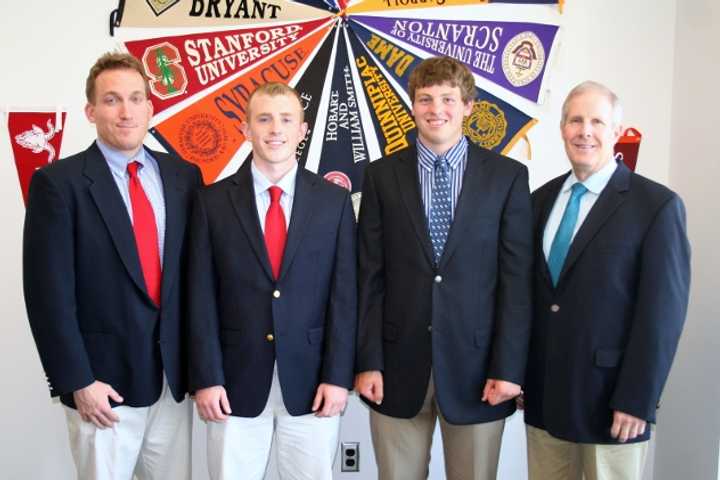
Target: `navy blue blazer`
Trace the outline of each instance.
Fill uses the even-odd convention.
[[[552,286],[542,246],[545,225],[560,189],[569,173],[554,179],[533,193],[535,240],[535,312],[525,386],[525,422],[564,440],[583,443],[611,444],[616,442],[610,435],[613,410],[618,410],[651,422],[655,421],[656,408],[671,365],[684,322],[688,300],[690,275],[690,251],[686,233],[684,206],[680,198],[667,188],[632,172],[621,162],[574,238],[556,288]],[[646,441],[651,433],[649,428],[634,441]]]
[[[187,218],[193,192],[201,183],[200,171],[195,166],[160,152],[149,151],[158,164],[163,185],[166,215],[161,301],[159,309],[147,295],[130,218],[107,163],[95,142],[87,150],[49,165],[35,172],[31,181],[24,228],[23,261],[23,280],[26,306],[30,324],[52,395],[59,396],[64,404],[74,408],[72,393],[98,380],[110,384],[124,399],[123,405],[141,407],[153,404],[160,397],[164,371],[174,398],[179,402],[186,393],[186,370],[181,301],[184,284],[181,263],[183,257]]]
[[[348,191],[333,184],[302,168],[298,168],[287,242],[278,281],[273,279],[257,211],[250,161],[246,161],[235,174],[198,192],[194,205],[191,223],[189,276],[190,304],[190,389],[194,390],[222,384],[227,392],[233,416],[254,417],[260,414],[266,405],[271,385],[273,368],[276,361],[285,406],[291,415],[310,414],[313,399],[320,382],[352,389],[356,326],[356,279],[355,220]]]
[[[435,265],[418,179],[416,147],[412,147],[372,163],[366,168],[359,222],[359,311],[357,371],[381,370],[384,378],[384,398],[381,405],[367,404],[382,414],[402,418],[415,417],[422,406],[432,371],[438,405],[445,419],[452,424],[469,424],[493,421],[512,415],[516,402],[508,401],[494,407],[480,400],[488,377],[521,384],[524,377],[531,316],[532,222],[527,169],[519,163],[470,143],[466,168],[452,226],[439,264]]]

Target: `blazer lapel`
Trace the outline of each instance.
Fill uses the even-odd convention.
[[[415,146],[405,150],[404,154],[396,161],[395,170],[401,196],[405,205],[419,241],[426,256],[430,264],[434,264],[434,255],[431,242],[429,236],[427,222],[423,207],[423,203],[419,187],[419,179],[417,169],[417,152]]]
[[[313,210],[313,201],[314,197],[313,192],[319,179],[305,170],[302,166],[298,166],[292,210],[288,232],[287,240],[280,271],[279,279],[283,278],[289,269],[304,235],[307,226],[310,222]]]
[[[593,206],[577,233],[571,245],[559,279],[558,284],[562,281],[564,276],[572,267],[589,243],[593,239],[604,224],[624,201],[624,193],[629,189],[630,171],[619,161],[617,169]]]
[[[109,232],[116,249],[128,273],[136,285],[149,299],[141,269],[133,230],[129,214],[107,164],[97,145],[94,143],[86,152],[84,175],[90,180],[89,191]]]
[[[258,260],[267,276],[272,280],[273,276],[259,221],[250,165],[251,160],[247,159],[242,165],[234,176],[232,180],[237,186],[230,191],[231,202],[242,227],[246,234],[252,249],[255,253]]]
[[[166,223],[165,225],[161,301],[161,305],[164,303],[174,283],[179,265],[179,253],[185,228],[185,219],[186,212],[182,211],[185,205],[181,205],[181,191],[179,187],[178,172],[176,165],[164,154],[157,152],[149,151],[150,155],[155,159],[158,165],[163,186]]]

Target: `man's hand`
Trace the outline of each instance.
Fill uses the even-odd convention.
[[[205,421],[221,422],[226,420],[231,412],[230,406],[226,391],[223,386],[213,386],[198,390],[195,395],[195,401],[200,418]]]
[[[490,405],[494,406],[518,396],[522,393],[520,385],[506,381],[494,379],[487,379],[483,392],[482,401],[487,401]]]
[[[337,415],[342,412],[345,407],[347,402],[348,392],[345,388],[326,383],[321,383],[318,387],[316,395],[313,402],[312,409],[317,417],[331,417]]]
[[[637,437],[644,434],[646,427],[646,421],[628,414],[615,410],[613,413],[613,423],[611,427],[611,436],[619,441],[619,442],[624,443]]]
[[[361,395],[370,401],[378,405],[382,404],[383,396],[383,377],[381,372],[377,370],[362,372],[356,375],[354,389]]]
[[[93,383],[83,388],[73,392],[73,398],[78,412],[83,421],[91,422],[97,427],[101,429],[108,427],[112,427],[114,423],[119,421],[119,417],[112,409],[108,400],[108,397],[117,403],[123,402],[123,398],[108,384],[98,381],[94,381]]]

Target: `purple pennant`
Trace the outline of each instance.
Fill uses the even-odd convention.
[[[476,74],[519,95],[538,103],[546,65],[559,26],[534,23],[516,22],[468,21],[406,18],[392,18],[358,15],[353,15],[352,19],[383,34],[436,56],[450,56],[463,62]]]

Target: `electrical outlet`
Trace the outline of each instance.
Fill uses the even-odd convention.
[[[359,472],[359,442],[341,442],[341,472]]]

